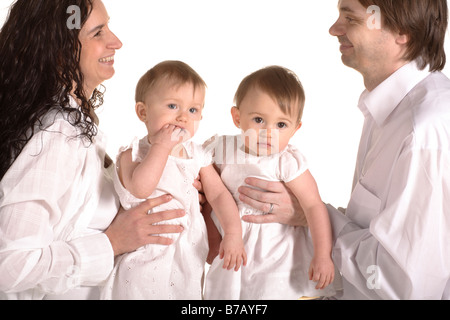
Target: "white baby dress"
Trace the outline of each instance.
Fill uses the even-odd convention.
[[[230,272],[222,268],[223,261],[217,258],[213,261],[206,278],[204,298],[216,300],[287,300],[298,299],[302,297],[329,296],[335,292],[331,285],[324,290],[315,290],[316,283],[309,281],[308,271],[313,255],[313,248],[308,229],[303,227],[295,227],[279,224],[253,224],[242,221],[244,243],[248,259],[247,265],[240,268],[238,272]],[[254,156],[243,152],[243,143],[240,136],[216,136],[208,148],[214,150],[214,160],[221,173],[222,180],[232,194],[238,205],[241,217],[245,215],[260,215],[264,213],[248,206],[239,200],[238,187],[245,185],[244,180],[248,177],[255,177],[270,181],[280,181],[289,182],[303,174],[308,168],[304,156],[294,147],[290,145],[284,150],[279,153],[268,156]],[[213,215],[218,229],[222,232],[217,220]]]
[[[183,144],[190,159],[180,159],[170,155],[157,188],[149,198],[153,198],[166,194],[171,194],[175,199],[154,209],[153,212],[158,212],[176,209],[183,209],[187,212],[184,217],[169,221],[163,224],[183,225],[184,231],[180,234],[166,234],[161,236],[173,239],[174,243],[169,246],[155,245],[147,245],[133,252],[117,257],[113,271],[103,288],[101,298],[119,300],[131,299],[138,300],[197,300],[202,298],[202,278],[206,259],[208,252],[207,233],[205,223],[199,207],[198,192],[192,184],[197,177],[201,168],[210,165],[212,160],[211,155],[206,154],[202,147],[188,140]],[[126,209],[133,207],[144,201],[136,198],[127,191],[121,183],[116,172],[114,179],[115,188],[120,197],[122,206]],[[131,146],[120,149],[118,160],[121,153],[131,148],[134,161],[141,161],[151,147],[146,137],[140,140],[136,139]]]

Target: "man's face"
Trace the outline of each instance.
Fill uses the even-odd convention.
[[[340,50],[342,54],[342,61],[347,66],[353,68],[362,73],[364,77],[369,76],[373,77],[378,75],[385,78],[396,70],[398,62],[402,60],[404,47],[399,45],[397,34],[391,32],[383,28],[381,20],[378,25],[382,27],[377,28],[370,24],[373,20],[373,11],[366,8],[357,0],[340,0],[338,5],[339,13],[339,18],[330,29],[330,34],[337,37],[341,45]]]

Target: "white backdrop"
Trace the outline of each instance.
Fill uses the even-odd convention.
[[[145,129],[134,114],[134,92],[136,83],[142,74],[160,61],[172,59],[181,60],[189,64],[201,75],[208,85],[206,104],[200,129],[194,139],[200,143],[215,134],[235,134],[239,132],[232,123],[230,112],[236,87],[246,75],[262,67],[277,64],[289,68],[298,74],[304,86],[307,98],[302,128],[291,142],[299,147],[309,160],[310,168],[318,183],[323,200],[337,206],[346,206],[350,195],[355,161],[363,119],[356,106],[359,96],[363,89],[362,78],[357,72],[341,64],[338,41],[327,32],[337,18],[337,0],[316,1],[294,0],[137,0],[128,1],[103,0],[111,18],[110,27],[125,45],[115,56],[116,77],[104,83],[107,89],[103,107],[98,111],[102,129],[109,138],[108,151],[113,157],[121,145],[128,144],[134,136],[145,136]],[[11,0],[0,0],[0,26],[4,23]],[[443,71],[450,76],[450,65]],[[449,44],[445,44],[450,57]]]

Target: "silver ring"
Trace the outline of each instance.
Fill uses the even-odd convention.
[[[272,213],[274,208],[274,204],[272,203],[270,203],[270,208],[268,212],[267,213],[267,214],[271,214]]]

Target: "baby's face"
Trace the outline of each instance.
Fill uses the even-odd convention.
[[[163,127],[168,124],[184,129],[187,133],[184,140],[186,141],[193,137],[197,130],[202,117],[202,112],[205,100],[205,88],[194,88],[193,84],[188,83],[180,86],[170,86],[166,84],[161,84],[152,89],[145,99],[145,104],[147,107],[147,120],[145,121],[148,131],[150,137],[154,135]]]
[[[246,152],[259,156],[269,155],[277,153],[285,149],[291,138],[302,124],[298,122],[296,115],[291,116],[282,112],[277,102],[272,99],[269,95],[257,88],[254,88],[249,91],[241,103],[239,109],[233,108],[232,113],[235,124],[242,129],[246,150]]]

